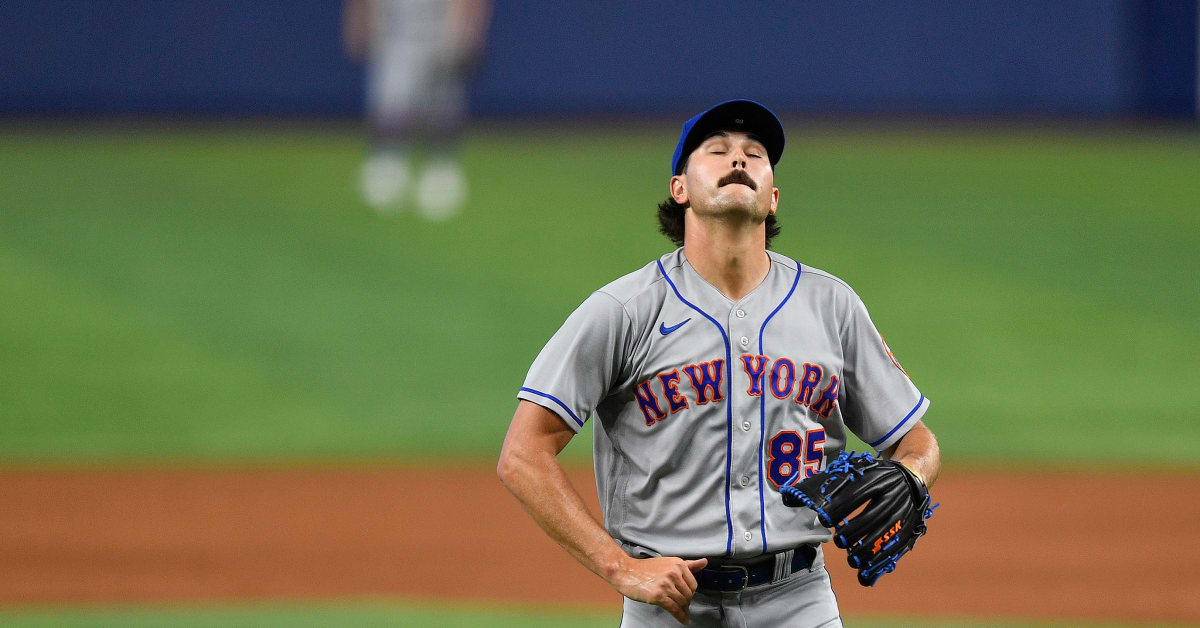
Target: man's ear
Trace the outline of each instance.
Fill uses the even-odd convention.
[[[769,214],[774,215],[777,211],[779,196],[779,188],[772,188],[772,196],[771,205],[769,210]]]
[[[686,205],[688,202],[688,196],[685,185],[686,181],[686,175],[676,175],[671,178],[670,183],[670,195],[675,202],[681,205]]]

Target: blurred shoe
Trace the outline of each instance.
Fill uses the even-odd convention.
[[[365,203],[380,214],[391,214],[397,212],[402,206],[405,194],[410,184],[410,176],[408,160],[402,155],[392,152],[379,152],[371,155],[362,165],[359,182],[360,192]]]
[[[467,182],[464,172],[456,161],[442,158],[428,161],[422,169],[417,183],[416,194],[417,209],[423,217],[432,221],[444,221],[458,214],[466,200],[467,194]]]

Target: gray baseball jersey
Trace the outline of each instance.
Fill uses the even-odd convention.
[[[605,529],[618,541],[664,555],[748,557],[830,539],[810,509],[784,507],[777,490],[798,474],[816,474],[845,447],[847,428],[879,451],[894,445],[923,415],[929,404],[897,363],[855,292],[837,277],[769,251],[771,267],[764,281],[741,301],[732,302],[697,273],[680,248],[596,291],[569,317],[535,360],[517,397],[549,408],[576,432],[594,415],[594,464]]]

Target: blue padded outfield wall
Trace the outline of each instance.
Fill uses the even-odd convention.
[[[970,2],[915,0],[908,2],[746,2],[496,0],[485,56],[472,91],[473,113],[498,116],[597,115],[690,111],[717,98],[749,94],[787,113],[894,115],[1023,115],[1194,118],[1197,110],[1197,0],[1073,0]],[[343,56],[340,39],[340,2],[333,0],[209,0],[194,3],[165,0],[11,0],[0,4],[0,113],[12,115],[81,114],[356,115],[362,108],[362,69]]]

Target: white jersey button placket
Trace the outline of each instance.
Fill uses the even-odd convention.
[[[740,554],[756,550],[754,529],[759,525],[759,500],[756,483],[752,482],[754,472],[758,465],[759,435],[754,431],[758,414],[759,400],[744,393],[749,385],[742,378],[746,374],[736,354],[732,357],[737,366],[731,374],[738,383],[730,386],[730,402],[734,404],[734,424],[740,426],[742,431],[731,434],[732,461],[731,489],[737,489],[731,496],[731,507],[741,514],[734,517],[733,525],[743,531],[734,540],[734,551]],[[743,354],[751,350],[751,333],[757,326],[744,307],[734,306],[728,313],[728,338],[736,351]]]

